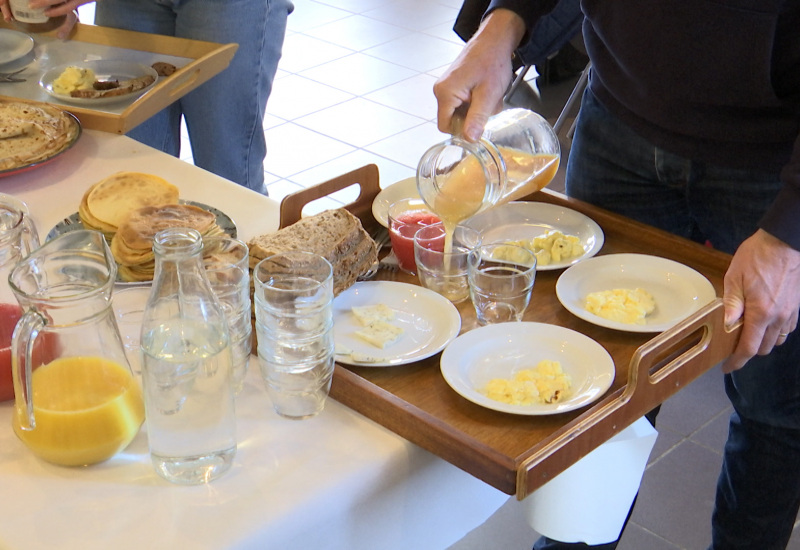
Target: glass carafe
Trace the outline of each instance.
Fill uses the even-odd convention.
[[[12,269],[20,259],[39,247],[39,240],[37,231],[26,206],[23,202],[10,195],[0,194],[0,401],[10,400],[14,397],[11,362],[11,339],[15,326],[21,315],[21,311],[8,284],[8,277]]]
[[[560,146],[557,136],[547,121],[537,113],[524,109],[506,109],[490,119],[479,142],[469,142],[458,134],[428,149],[420,159],[417,169],[417,184],[419,195],[427,205],[447,226],[452,227],[489,207],[523,197],[546,186],[555,176],[560,160]]]
[[[127,446],[137,434],[144,419],[144,407],[141,391],[128,365],[111,304],[111,296],[116,277],[116,265],[103,235],[95,231],[78,230],[64,234],[44,244],[18,263],[9,274],[9,284],[24,313],[16,327],[12,341],[12,358],[16,406],[12,421],[15,433],[36,455],[47,461],[68,466],[88,465],[106,460]]]
[[[152,290],[145,309],[141,337],[143,356],[142,370],[150,454],[156,472],[169,481],[181,484],[197,484],[210,482],[230,469],[237,449],[235,426],[234,391],[232,377],[232,359],[228,326],[223,310],[210,285],[202,260],[203,241],[199,232],[184,227],[161,230],[155,236],[153,247],[156,264]]]

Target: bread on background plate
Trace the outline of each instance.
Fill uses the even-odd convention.
[[[295,250],[311,252],[323,256],[331,263],[333,270],[334,296],[351,286],[361,274],[365,272],[377,261],[378,253],[377,246],[364,229],[360,220],[344,208],[324,211],[316,215],[303,218],[293,224],[274,233],[254,237],[248,242],[251,270],[260,261],[275,254]]]

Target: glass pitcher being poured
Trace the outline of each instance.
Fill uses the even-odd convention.
[[[10,287],[24,312],[14,332],[12,343],[12,360],[16,405],[12,420],[14,431],[33,453],[49,462],[69,466],[86,465],[104,461],[123,449],[133,440],[144,420],[144,405],[141,391],[130,370],[111,305],[111,296],[116,276],[116,264],[102,233],[80,230],[66,233],[46,243],[23,259],[13,268],[8,279]]]
[[[546,186],[555,176],[560,160],[560,145],[555,133],[544,117],[525,109],[508,109],[490,118],[480,141],[472,143],[460,136],[460,126],[464,116],[458,112],[454,116],[454,136],[428,149],[422,156],[417,168],[417,187],[420,196],[427,205],[450,229],[488,207],[521,198]]]

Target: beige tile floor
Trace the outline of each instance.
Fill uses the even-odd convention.
[[[451,27],[462,0],[295,0],[296,9],[289,19],[289,28],[265,123],[268,151],[265,168],[269,194],[276,199],[367,163],[378,164],[383,187],[414,174],[417,161],[425,149],[443,138],[435,126],[435,102],[430,88],[460,50],[462,44]],[[714,369],[664,404],[658,420],[659,436],[644,477],[636,509],[618,550],[703,550],[710,541],[709,522],[730,407],[723,390],[721,373]],[[513,498],[485,523],[452,546],[450,550],[509,550],[530,548],[537,535],[528,526]],[[523,92],[517,100],[533,105],[549,118],[555,118],[572,84],[542,90],[541,101]],[[351,192],[315,204],[319,210],[353,200]],[[800,550],[800,530],[797,526],[789,550]],[[90,23],[92,7],[82,7],[81,18]],[[185,147],[181,157],[191,162],[191,152]]]

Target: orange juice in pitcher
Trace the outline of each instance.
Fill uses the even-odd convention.
[[[141,390],[129,367],[111,305],[111,294],[116,278],[116,264],[103,235],[95,231],[76,230],[57,237],[32,252],[15,266],[9,276],[9,285],[23,312],[12,337],[11,350],[15,403],[12,425],[19,439],[37,456],[52,463],[68,466],[88,465],[109,459],[129,444],[137,434],[144,420],[144,404]]]
[[[431,147],[422,156],[417,168],[417,187],[420,196],[426,204],[444,223],[449,234],[457,224],[492,206],[521,198],[546,186],[555,176],[560,160],[560,144],[551,126],[539,115],[526,109],[508,109],[491,118],[480,140],[472,143],[457,135]]]

